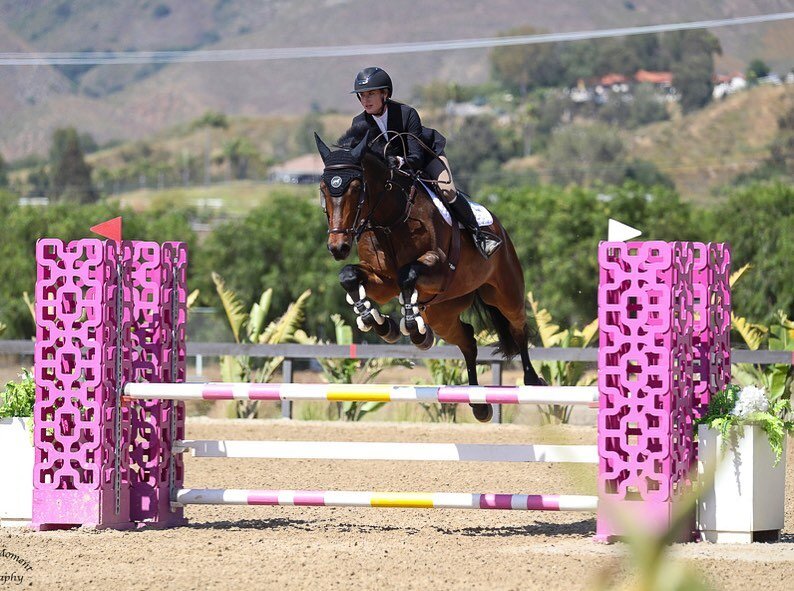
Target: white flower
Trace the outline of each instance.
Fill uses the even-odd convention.
[[[769,403],[766,392],[763,388],[759,388],[755,386],[750,385],[744,387],[739,393],[737,401],[732,413],[733,415],[744,418],[755,412],[767,412],[769,409]]]

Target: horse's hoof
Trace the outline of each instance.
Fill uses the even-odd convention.
[[[477,421],[485,423],[491,421],[493,417],[493,408],[491,404],[469,404],[472,409],[473,415]]]
[[[398,341],[401,335],[399,328],[394,320],[388,316],[384,316],[385,322],[381,325],[377,325],[375,328],[376,333],[386,342],[392,344]]]
[[[434,333],[432,329],[427,325],[425,334],[423,334],[416,332],[411,333],[410,337],[412,342],[415,346],[421,350],[426,350],[430,348],[434,343]]]

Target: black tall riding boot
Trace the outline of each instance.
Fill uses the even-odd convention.
[[[454,216],[472,235],[475,245],[484,258],[488,258],[502,245],[502,240],[494,234],[481,229],[478,224],[475,216],[467,199],[459,194],[452,201],[447,203]]]

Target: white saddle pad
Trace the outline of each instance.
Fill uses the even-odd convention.
[[[493,223],[493,216],[483,205],[469,201],[471,208],[480,227],[489,226]],[[449,211],[442,201],[436,194],[427,184],[420,180],[420,182],[441,214],[446,223],[452,226],[452,218]],[[460,223],[459,227],[463,227]]]

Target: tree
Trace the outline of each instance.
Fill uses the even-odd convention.
[[[785,175],[794,176],[794,104],[791,104],[787,110],[778,120],[778,132],[774,141],[770,149],[770,164],[780,171]]]
[[[704,30],[690,30],[666,33],[662,38],[662,45],[671,64],[671,71],[673,75],[673,84],[681,95],[681,105],[684,112],[689,112],[705,106],[711,99],[713,88],[712,78],[714,67],[714,55],[721,55],[722,51],[719,41],[713,34]]]
[[[522,98],[526,97],[528,91],[533,88],[557,85],[560,81],[561,68],[555,45],[550,43],[497,47],[491,51],[490,59],[494,77],[507,88],[516,89]],[[506,32],[505,36],[538,34],[540,31],[532,27],[523,27]]]
[[[28,173],[27,182],[30,188],[29,195],[39,197],[47,195],[49,193],[50,185],[50,179],[45,165],[41,165]]]
[[[314,134],[315,133],[322,137],[325,135],[325,127],[318,109],[314,108],[302,118],[295,130],[295,142],[301,154],[310,153],[315,153],[316,149]]]
[[[259,156],[258,151],[248,138],[242,137],[237,137],[226,142],[223,146],[223,153],[229,164],[231,176],[236,179],[244,179],[248,177],[248,168],[251,160]]]
[[[592,124],[573,124],[560,129],[553,134],[549,144],[548,153],[552,179],[556,182],[564,185],[570,183],[587,185],[598,179],[607,183],[618,183],[623,179],[625,170],[625,148],[616,130],[611,126],[601,123]]]
[[[760,78],[762,78],[768,75],[770,71],[770,69],[767,64],[760,59],[756,58],[751,61],[746,71],[746,79],[751,83],[756,81]]]
[[[794,242],[791,238],[791,230],[794,225],[794,186],[785,182],[759,182],[734,190],[729,196],[712,214],[711,240],[730,242],[732,251],[732,266],[736,269],[747,263],[752,264],[752,280],[743,280],[737,283],[732,298],[735,309],[755,322],[767,322],[779,308],[789,313],[794,307],[794,288],[791,280],[794,275]]]
[[[712,236],[699,218],[693,218],[691,206],[682,202],[673,191],[659,187],[646,188],[631,182],[619,187],[601,187],[597,190],[574,187],[564,188],[557,186],[520,187],[513,189],[494,189],[490,206],[509,231],[525,274],[527,291],[534,291],[536,299],[555,314],[555,318],[566,327],[574,323],[584,326],[596,316],[598,263],[596,255],[599,241],[606,238],[607,219],[611,217],[643,230],[644,236],[653,240],[712,240]]]
[[[8,178],[6,168],[7,168],[6,163],[1,154],[0,155],[0,187],[8,187]]]
[[[502,163],[516,155],[518,151],[515,139],[502,136],[497,129],[492,117],[467,117],[458,131],[449,135],[446,150],[456,183],[462,190],[467,191],[471,189],[470,181],[478,172],[496,168]]]
[[[49,164],[50,168],[51,192],[54,197],[59,200],[81,203],[89,203],[98,200],[98,195],[92,184],[90,166],[85,162],[78,135],[74,128],[56,129],[53,135]]]
[[[306,191],[306,196],[276,194],[260,206],[252,210],[243,219],[232,219],[216,227],[203,244],[201,257],[192,257],[197,278],[194,284],[204,294],[214,293],[215,289],[211,281],[211,271],[221,271],[230,289],[234,290],[246,306],[258,300],[263,291],[269,287],[273,288],[273,309],[285,309],[289,303],[296,300],[304,290],[311,289],[313,294],[308,303],[306,327],[316,334],[318,327],[330,328],[329,312],[342,312],[350,323],[355,317],[344,299],[344,292],[339,285],[338,274],[342,265],[332,259],[325,246],[327,238],[327,222],[318,204],[315,189]]]

